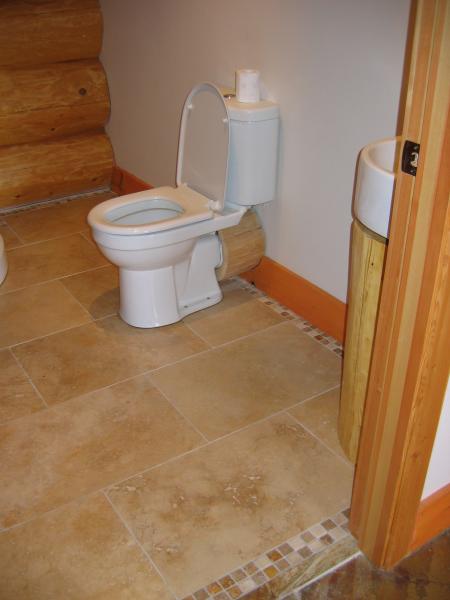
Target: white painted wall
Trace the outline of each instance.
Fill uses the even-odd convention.
[[[359,150],[368,142],[395,134],[410,0],[190,0],[101,0],[104,22],[104,43],[102,58],[108,77],[112,103],[112,117],[108,127],[118,164],[154,185],[174,184],[180,114],[185,97],[194,84],[203,80],[229,85],[234,84],[234,70],[239,67],[259,69],[270,97],[280,102],[282,114],[278,201],[261,209],[268,240],[267,255],[342,300],[346,298],[351,203],[356,159]]]
[[[449,380],[440,417],[440,419],[434,443],[431,457],[422,495],[422,499],[426,498],[438,490],[450,484],[450,378]]]

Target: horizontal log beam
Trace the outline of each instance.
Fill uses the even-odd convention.
[[[61,138],[54,140],[30,144],[0,147],[0,208],[23,204],[28,202],[69,195],[110,187],[113,164],[113,154],[109,139],[104,133],[98,132]]]
[[[32,142],[54,137],[68,135],[102,127],[109,116],[110,106],[106,77],[102,64],[96,59],[51,64],[43,66],[20,68],[0,68],[0,146]]]
[[[102,17],[98,2],[93,0],[39,2],[15,0],[3,0],[0,4],[0,66],[17,66],[41,64],[98,57],[101,48],[102,36]]]

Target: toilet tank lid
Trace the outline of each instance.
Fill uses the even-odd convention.
[[[190,92],[185,102],[182,114],[178,154],[176,182],[178,186],[185,185],[209,199],[211,208],[217,212],[223,209],[226,193],[228,166],[229,140],[229,121],[227,109],[224,99],[218,87],[211,83],[206,82],[196,85]]]
[[[280,114],[279,105],[273,101],[263,100],[253,103],[243,103],[236,100],[236,98],[232,97],[225,100],[230,120],[237,121],[253,122],[258,121],[270,120],[279,118]]]

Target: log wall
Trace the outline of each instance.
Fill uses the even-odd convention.
[[[110,112],[110,101],[105,73],[98,59],[102,38],[102,19],[98,0],[1,0],[0,5],[0,209],[46,199],[81,193],[109,187],[111,182],[113,159],[111,144],[103,129]]]

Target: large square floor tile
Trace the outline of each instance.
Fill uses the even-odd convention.
[[[352,472],[349,467],[287,415],[278,415],[115,486],[108,491],[109,497],[177,594],[182,597],[248,561],[324,518],[348,506],[351,490]]]
[[[289,411],[296,419],[310,431],[324,442],[328,447],[341,456],[345,457],[338,438],[337,428],[339,411],[340,387],[334,389],[305,402],[303,402]]]
[[[30,383],[24,372],[19,366],[9,350],[4,350],[0,352],[0,423],[35,412],[43,408],[44,404]]]
[[[96,194],[66,202],[57,203],[50,206],[37,208],[33,210],[22,211],[4,218],[6,222],[19,236],[25,242],[33,242],[45,240],[82,231],[88,229],[87,216],[93,206],[107,199],[114,197],[112,193]]]
[[[62,277],[68,275],[106,265],[107,262],[93,244],[86,240],[82,235],[77,234],[70,236],[23,246],[8,251],[7,255],[9,266],[8,274],[0,289],[0,294],[16,289]]]
[[[32,521],[22,526],[0,534],[0,599],[6,600],[169,600],[173,597],[166,589],[162,580],[118,518],[108,501],[101,493]]]
[[[196,426],[209,439],[214,439],[328,389],[340,383],[341,362],[338,357],[289,323],[285,323],[236,341],[205,354],[159,370],[151,375],[156,384]]]
[[[16,346],[14,352],[48,403],[53,403],[63,401],[178,360],[204,350],[207,345],[184,325],[179,323],[174,325],[153,329],[140,329],[129,326],[116,316],[111,316],[99,321]]]
[[[241,293],[246,295],[246,299],[234,305],[228,301],[226,292],[222,302],[209,309],[195,313],[195,318],[186,320],[191,328],[211,345],[216,346],[253,333],[284,321],[283,317],[259,301],[254,299],[245,290],[234,290],[228,295],[233,296]]]
[[[51,333],[59,330],[77,326],[91,321],[90,316],[61,284],[57,281],[38,285],[32,286],[0,296],[0,347],[12,345]]]
[[[0,524],[5,527],[24,521],[87,493],[122,479],[191,449],[203,443],[201,436],[195,432],[150,383],[144,376],[68,402],[7,424],[0,428],[0,452],[2,459],[0,466]]]
[[[111,265],[64,278],[60,281],[70,292],[90,313],[95,318],[99,318],[116,313],[119,311],[119,277],[117,267]]]

